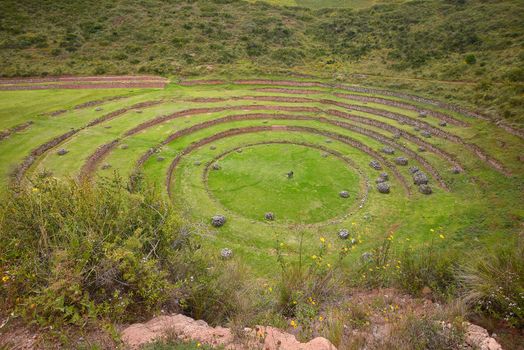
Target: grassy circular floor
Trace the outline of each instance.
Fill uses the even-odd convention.
[[[209,190],[224,207],[245,217],[256,220],[263,220],[266,212],[274,213],[278,222],[315,223],[342,215],[347,212],[358,197],[359,187],[359,175],[344,160],[315,148],[293,144],[263,144],[248,147],[227,153],[217,160],[221,170],[210,169],[207,180]],[[342,190],[349,192],[349,198],[341,198],[339,194]],[[288,178],[287,173],[293,170],[293,176]]]

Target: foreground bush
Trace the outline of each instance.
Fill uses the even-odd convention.
[[[171,208],[154,190],[144,188],[131,193],[121,179],[107,180],[96,187],[71,181],[63,182],[49,178],[38,179],[31,187],[12,189],[0,205],[0,272],[2,279],[0,286],[0,299],[5,301],[0,307],[4,312],[11,311],[37,321],[41,324],[83,324],[91,317],[108,317],[114,320],[132,319],[139,315],[155,310],[165,303],[182,284],[184,266],[176,264],[188,248],[187,238],[181,234],[181,226],[178,218]]]
[[[503,320],[513,326],[524,329],[524,237],[520,236],[514,244],[497,246],[480,254],[481,258],[473,260],[464,267],[460,275],[465,291],[465,299],[470,302],[473,308],[496,319]]]

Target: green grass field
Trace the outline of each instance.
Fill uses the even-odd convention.
[[[30,120],[34,123],[0,141],[0,174],[3,188],[14,179],[10,176],[31,152],[52,139],[75,128],[75,133],[37,155],[23,175],[25,180],[45,171],[59,178],[83,176],[92,178],[111,177],[116,173],[126,179],[139,169],[146,179],[168,196],[186,218],[211,254],[218,255],[221,248],[228,247],[260,276],[270,278],[276,262],[276,246],[283,242],[285,255],[298,254],[301,234],[305,237],[302,248],[306,256],[313,255],[322,240],[327,242],[327,261],[334,260],[345,242],[338,237],[339,230],[348,229],[352,238],[361,241],[346,264],[353,262],[391,234],[395,249],[422,248],[429,243],[442,245],[451,250],[466,251],[504,239],[519,230],[523,212],[521,202],[523,165],[516,157],[522,152],[522,139],[488,121],[474,118],[448,109],[379,91],[370,91],[326,85],[295,86],[299,79],[278,85],[269,81],[239,84],[232,81],[217,85],[196,84],[190,85],[170,84],[164,89],[50,90],[0,92],[0,118],[3,131]],[[422,194],[412,180],[412,165],[427,175],[433,194]],[[390,194],[378,193],[375,181],[381,172],[389,173]],[[125,96],[116,100],[108,100],[95,107],[73,108],[78,104],[93,100],[107,99],[116,96]],[[222,228],[212,228],[210,217],[222,213],[228,220]],[[369,164],[372,159],[378,159],[383,171],[374,170]],[[396,157],[408,158],[408,166],[395,165]],[[159,101],[152,106],[132,107],[144,101]],[[392,156],[381,151],[385,145],[396,150]],[[274,222],[263,219],[266,212],[275,213]],[[109,145],[106,152],[93,156],[104,145]],[[349,198],[340,198],[339,191],[349,191]],[[464,169],[456,174],[450,170],[457,166]],[[422,135],[425,129],[432,130],[429,138]],[[293,179],[285,177],[288,171],[294,171]],[[48,114],[57,110],[66,110],[55,116]],[[221,165],[219,170],[211,169],[214,163]],[[419,117],[420,110],[429,114],[425,117]],[[58,156],[60,148],[68,152]],[[442,118],[450,121],[443,127]]]

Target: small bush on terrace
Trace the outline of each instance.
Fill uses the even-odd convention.
[[[191,249],[188,239],[182,234],[180,221],[169,205],[154,190],[145,188],[130,193],[123,181],[117,177],[103,182],[97,187],[71,181],[62,182],[51,178],[40,178],[30,186],[12,189],[0,206],[0,232],[2,243],[0,247],[0,299],[5,300],[0,307],[0,311],[23,315],[42,324],[84,324],[91,317],[108,317],[114,320],[129,320],[155,310],[165,303],[182,284],[184,276],[183,254]]]

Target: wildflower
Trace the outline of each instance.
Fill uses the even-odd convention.
[[[330,268],[331,268],[331,264],[329,263],[327,263],[327,267]]]
[[[317,258],[317,257],[318,256],[314,255],[310,257],[314,260],[318,259]]]
[[[10,277],[6,275],[2,277],[2,282],[7,283],[9,281]]]
[[[320,237],[320,241],[321,243],[325,243],[325,238],[324,237]]]
[[[324,320],[323,316],[319,316],[318,320],[321,322]]]
[[[295,301],[294,299],[292,302],[293,305],[296,305],[297,303],[296,299]]]
[[[34,309],[36,306],[33,302],[30,306],[31,309]]]
[[[280,245],[280,247],[284,247],[284,243],[281,242]]]
[[[291,320],[290,325],[294,328],[296,329],[298,326],[297,322],[295,320]]]
[[[270,292],[274,291],[273,290],[272,287],[269,287],[268,290]]]
[[[357,224],[354,222],[352,222],[352,225],[355,226]]]
[[[445,237],[445,236],[441,234],[438,236],[442,239],[446,238]]]
[[[33,189],[32,187],[32,192],[36,193],[37,191],[38,193],[39,189],[35,187]]]
[[[430,232],[434,232],[434,229],[430,229]]]
[[[201,347],[202,346],[200,342],[198,342],[196,346],[199,347]]]

